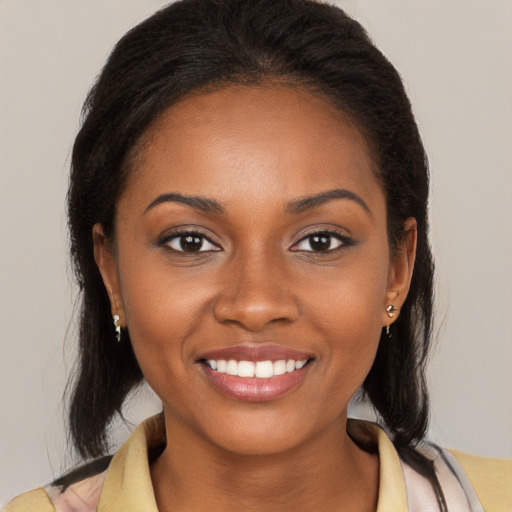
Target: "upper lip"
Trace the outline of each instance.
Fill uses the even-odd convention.
[[[201,355],[197,360],[225,360],[250,361],[254,362],[270,360],[270,361],[285,360],[291,359],[297,361],[302,361],[310,359],[312,355],[308,353],[280,345],[274,344],[240,344],[212,350]]]

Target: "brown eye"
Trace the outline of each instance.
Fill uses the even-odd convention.
[[[202,235],[197,233],[180,233],[170,237],[165,244],[175,251],[192,253],[193,252],[218,251],[219,248]]]
[[[338,249],[346,245],[350,245],[349,239],[341,234],[326,232],[319,232],[308,235],[298,242],[293,248],[294,251],[319,252],[326,252]]]
[[[314,235],[309,237],[309,244],[312,250],[317,251],[323,251],[330,250],[332,245],[333,237],[329,235],[321,234],[323,235]]]

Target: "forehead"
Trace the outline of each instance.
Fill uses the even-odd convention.
[[[375,176],[375,168],[368,145],[357,126],[346,116],[325,99],[300,89],[281,86],[246,86],[238,85],[223,88],[214,92],[192,94],[166,110],[146,132],[134,163],[129,184],[156,196],[166,190],[212,196],[226,204],[239,197],[267,200],[264,195],[277,194],[284,200],[337,187],[357,189],[358,194],[370,194],[380,187]]]

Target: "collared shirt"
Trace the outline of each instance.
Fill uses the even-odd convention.
[[[158,512],[151,480],[148,456],[148,450],[165,444],[165,429],[162,415],[157,415],[143,422],[116,454],[105,472],[72,485],[63,494],[55,487],[40,488],[20,496],[9,503],[3,512]],[[512,512],[512,460],[483,458],[431,446],[427,453],[434,461],[434,466],[444,494],[449,512]],[[366,443],[370,439],[377,446],[380,464],[380,476],[377,512],[436,512],[440,510],[437,496],[429,482],[400,460],[391,440],[383,430],[375,424],[358,420],[350,420],[349,431],[356,437],[361,436]]]

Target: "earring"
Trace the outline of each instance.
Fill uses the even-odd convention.
[[[387,313],[388,317],[393,318],[397,315],[396,314],[397,309],[392,303],[385,308]]]
[[[390,318],[394,318],[396,315],[397,308],[392,303],[385,308],[388,316]],[[390,338],[391,338],[390,329],[390,324],[386,326],[386,335]]]
[[[121,330],[120,319],[119,315],[115,314],[117,315],[113,315],[113,320],[116,333],[116,337],[118,343],[119,342],[121,341]]]

